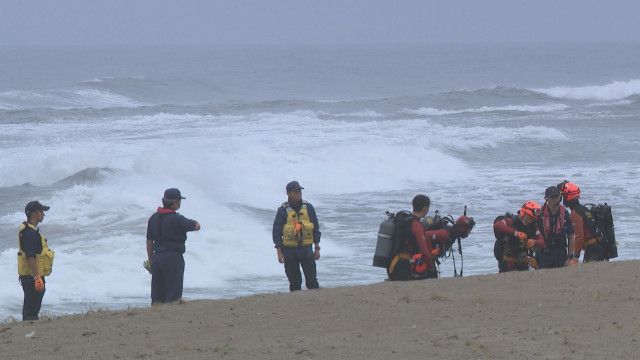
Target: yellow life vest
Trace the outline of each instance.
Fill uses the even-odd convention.
[[[313,244],[313,233],[314,225],[309,216],[307,204],[304,200],[298,214],[287,202],[281,205],[286,208],[287,216],[287,220],[283,228],[283,246],[288,247],[307,246]]]
[[[51,274],[53,261],[54,260],[55,252],[48,247],[47,241],[43,234],[39,234],[41,239],[42,249],[41,253],[35,256],[37,271],[42,276],[47,276]],[[31,275],[31,271],[28,264],[27,257],[21,247],[20,240],[24,230],[28,227],[37,231],[36,227],[24,221],[20,226],[18,234],[18,254],[17,252],[18,273],[20,276]]]

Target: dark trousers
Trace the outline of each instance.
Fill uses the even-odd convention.
[[[542,250],[538,253],[537,260],[540,268],[555,268],[564,267],[567,260],[567,249],[564,247],[555,246],[557,247],[551,247],[547,250]]]
[[[182,298],[183,288],[184,269],[185,265],[182,254],[178,252],[161,252],[153,254],[152,263],[151,299],[153,304],[158,303],[168,303],[176,301]]]
[[[389,275],[389,280],[394,281],[407,281],[411,279],[411,264],[409,259],[399,259],[395,265],[392,272]]]
[[[529,269],[528,264],[523,262],[509,261],[503,260],[499,260],[498,263],[499,272],[501,273],[505,272],[518,271],[528,271]]]
[[[601,244],[596,243],[596,244],[585,247],[584,251],[584,255],[583,262],[587,263],[588,262],[601,261],[605,261],[604,251]]]
[[[41,292],[37,292],[35,288],[35,281],[31,275],[27,275],[25,276],[20,276],[19,280],[22,286],[24,294],[22,313],[23,321],[32,320],[38,320],[39,318],[38,314],[41,308],[42,301],[45,291]],[[44,276],[43,278],[42,278],[45,283]]]
[[[301,247],[291,248],[283,247],[282,250],[284,257],[284,262],[285,272],[289,281],[289,287],[291,292],[301,290],[302,278],[300,268],[301,266],[304,273],[306,289],[318,289],[319,287],[317,276],[316,265],[311,245],[305,247]]]

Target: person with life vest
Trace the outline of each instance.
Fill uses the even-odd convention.
[[[544,246],[536,251],[538,264],[540,268],[555,268],[562,267],[566,265],[576,265],[577,261],[573,258],[574,250],[574,240],[575,236],[570,219],[569,211],[560,203],[561,199],[560,190],[555,186],[550,186],[545,191],[545,202],[542,208],[539,225],[544,241]]]
[[[537,262],[531,254],[534,248],[544,248],[544,240],[539,229],[538,224],[541,208],[539,204],[533,201],[526,201],[516,215],[508,213],[495,219],[493,227],[496,240],[494,246],[494,255],[498,261],[499,272],[520,271],[524,271],[529,269],[529,267],[536,269],[538,266]]]
[[[315,210],[311,203],[303,200],[301,190],[305,189],[296,181],[292,181],[287,184],[285,189],[288,197],[287,201],[278,208],[274,221],[272,235],[279,263],[284,264],[285,272],[289,282],[289,288],[291,292],[301,290],[302,281],[301,266],[305,279],[306,289],[319,289],[319,284],[317,278],[316,260],[320,259],[320,249],[319,245],[321,234],[317,217]]]
[[[584,248],[584,253],[583,262],[602,261],[606,260],[603,247],[598,238],[592,229],[593,225],[589,227],[589,222],[593,223],[594,221],[591,213],[584,205],[580,204],[579,199],[581,194],[580,189],[576,184],[566,181],[557,185],[562,195],[564,205],[571,209],[570,219],[575,232],[575,247],[573,253],[569,252],[569,257],[575,261],[579,260],[581,252]]]
[[[158,208],[156,212],[149,218],[147,229],[147,249],[148,263],[151,269],[152,278],[151,285],[151,301],[153,306],[162,303],[168,303],[182,300],[184,272],[185,264],[183,256],[185,249],[185,243],[187,239],[187,232],[201,230],[199,222],[187,218],[176,212],[181,206],[181,200],[185,199],[178,188],[170,188],[165,191],[162,200],[163,206]]]
[[[47,240],[40,232],[38,224],[42,222],[45,216],[44,212],[49,210],[51,207],[43,205],[37,201],[31,201],[26,205],[25,210],[27,221],[23,222],[20,226],[18,234],[18,268],[19,280],[23,289],[24,295],[22,314],[23,321],[34,320],[38,320],[42,302],[45,291],[45,277],[51,274],[54,255],[54,251],[49,248]]]

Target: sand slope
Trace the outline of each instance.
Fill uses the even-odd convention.
[[[16,359],[27,352],[32,358],[53,359],[419,359],[565,359],[588,358],[634,359],[640,357],[640,288],[639,283],[640,261],[586,264],[575,268],[397,283],[388,282],[367,286],[306,291],[293,294],[258,295],[234,300],[194,301],[185,304],[124,311],[101,311],[83,315],[68,316],[31,323],[11,323],[0,325],[0,354],[2,359]],[[29,339],[24,336],[35,330],[35,335]]]

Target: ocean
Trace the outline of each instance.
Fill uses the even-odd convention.
[[[493,250],[492,220],[499,215],[517,210],[526,199],[542,202],[545,188],[567,178],[581,186],[583,202],[612,204],[621,260],[640,258],[640,44],[585,43],[581,44],[548,44],[295,46],[145,47],[0,47],[0,319],[20,318],[22,293],[16,272],[16,234],[26,202],[37,199],[51,207],[40,227],[56,254],[53,274],[48,279],[42,314],[76,313],[96,309],[150,305],[150,275],[144,270],[146,221],[159,205],[164,189],[178,186],[186,197],[179,212],[202,223],[202,231],[188,234],[184,294],[187,299],[223,298],[288,291],[288,284],[270,237],[276,208],[286,200],[285,183],[296,179],[304,186],[303,197],[316,207],[322,233],[322,257],[318,264],[319,283],[326,288],[384,281],[386,271],[371,266],[378,228],[386,211],[408,209],[414,194],[425,193],[432,199],[431,213],[461,215],[465,205],[478,224],[469,238],[463,240],[464,276],[498,272]],[[448,258],[441,268],[443,277],[453,276],[453,260]]]

